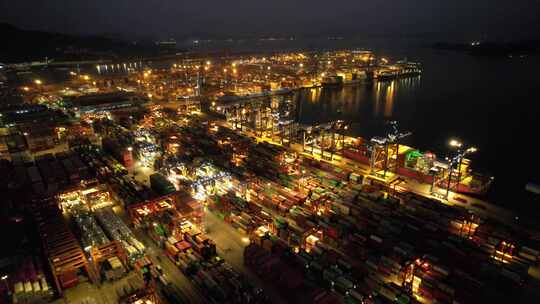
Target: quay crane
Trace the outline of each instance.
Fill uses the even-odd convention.
[[[382,177],[386,178],[387,171],[392,168],[397,169],[398,163],[399,145],[399,141],[404,138],[410,136],[413,132],[405,132],[403,133],[399,131],[397,121],[390,121],[389,124],[391,125],[392,131],[384,137],[373,137],[370,141],[369,149],[371,153],[370,162],[370,174],[376,175],[378,165],[382,163],[382,168],[383,172]],[[395,154],[395,161],[392,165],[391,163],[391,162]]]
[[[345,133],[349,126],[342,119],[321,124],[315,126],[303,127],[303,150],[311,154],[315,153],[313,150],[316,146],[320,151],[321,158],[332,160],[335,152],[339,145],[343,150]],[[325,151],[330,151],[330,157],[326,156]],[[305,146],[309,145],[311,149],[308,152]]]
[[[467,155],[477,152],[479,150],[475,147],[464,148],[462,143],[456,140],[451,140],[449,143],[450,146],[457,149],[456,153],[452,158],[447,158],[448,164],[447,176],[442,175],[439,180],[433,179],[430,193],[433,195],[437,195],[437,192],[435,190],[435,185],[445,184],[445,178],[447,179],[445,187],[446,191],[444,198],[448,200],[449,193],[451,189],[457,191],[459,184],[463,178],[462,173],[462,165],[464,160]],[[454,168],[457,164],[457,172],[454,172]],[[457,173],[457,177],[453,179],[454,173]],[[433,173],[438,170],[432,169]]]

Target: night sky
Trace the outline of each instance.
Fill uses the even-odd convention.
[[[160,38],[173,37],[177,38],[188,37],[206,38],[211,37],[236,37],[244,35],[308,35],[385,36],[389,37],[408,36],[434,36],[441,39],[519,39],[538,38],[540,34],[540,0],[332,0],[201,0],[195,1],[173,0],[93,0],[89,1],[71,0],[0,0],[0,21],[10,23],[22,28],[80,34],[113,34],[131,38],[145,37]]]

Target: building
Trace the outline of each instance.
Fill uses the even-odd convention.
[[[72,98],[66,104],[66,109],[73,112],[78,116],[85,114],[96,113],[116,110],[117,109],[123,109],[139,105],[147,101],[134,93],[124,92],[117,92],[113,93],[90,94]]]
[[[28,149],[32,152],[36,152],[40,151],[54,148],[58,143],[58,137],[55,128],[34,128],[30,131],[23,133],[25,137]]]

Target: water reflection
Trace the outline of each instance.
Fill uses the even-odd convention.
[[[375,95],[373,116],[375,117],[378,115],[380,107],[380,100],[381,84],[382,86],[381,82],[377,82],[377,83],[375,86]]]
[[[394,99],[394,93],[395,81],[391,81],[390,85],[387,87],[386,94],[386,99],[384,115],[385,118],[389,118],[393,115],[392,114]]]
[[[142,62],[123,62],[125,63],[105,64],[99,64],[95,66],[95,71],[99,75],[104,75],[123,74],[127,74],[131,72],[140,71],[143,67]]]
[[[371,120],[385,120],[390,119],[397,113],[395,109],[400,107],[400,100],[403,100],[403,96],[410,96],[418,87],[420,83],[420,77],[413,77],[384,82],[365,83],[339,88],[316,88],[303,90],[298,93],[298,102],[302,102],[302,107],[303,113],[299,113],[300,117],[303,122],[322,122],[339,119],[344,119],[353,122],[358,122],[364,119]],[[406,107],[403,103],[401,106]]]

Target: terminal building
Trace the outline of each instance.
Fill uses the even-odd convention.
[[[80,116],[86,114],[105,112],[114,110],[134,107],[146,102],[147,100],[134,93],[126,92],[114,92],[116,93],[94,94],[90,94],[72,98],[65,102],[66,109],[73,112],[76,116]]]

